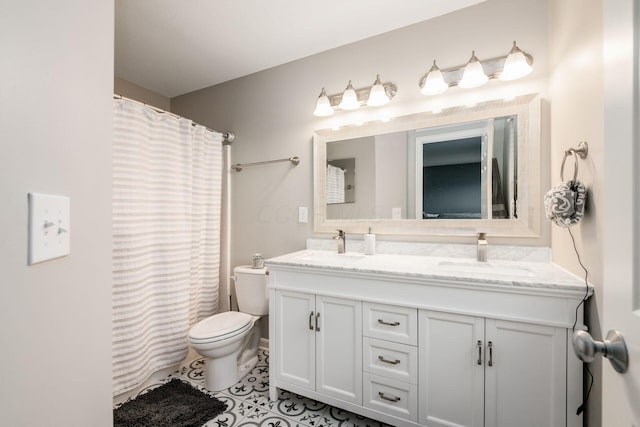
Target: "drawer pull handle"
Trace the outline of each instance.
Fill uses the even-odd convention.
[[[482,363],[482,341],[480,340],[478,340],[477,343],[479,354],[477,362],[478,365],[481,365]]]
[[[397,321],[393,322],[387,322],[381,319],[378,319],[378,323],[389,326],[399,326],[400,324],[401,323]]]
[[[489,341],[488,343],[489,353],[489,357],[488,366],[493,366],[493,355],[492,357],[493,350],[493,346],[492,341]]]
[[[316,331],[320,331],[320,328],[318,322],[320,315],[320,313],[318,312],[315,317],[315,329]]]
[[[314,313],[315,312],[311,311],[309,317],[309,328],[312,332],[314,329],[314,327],[312,323],[312,319],[314,315]]]
[[[391,360],[385,359],[381,354],[380,356],[379,354],[378,359],[382,362],[390,364],[395,365],[400,363],[400,360],[396,359],[395,360]]]
[[[400,397],[396,396],[389,397],[384,394],[383,392],[379,392],[378,394],[380,398],[381,398],[388,401],[394,402],[398,402],[402,399]]]

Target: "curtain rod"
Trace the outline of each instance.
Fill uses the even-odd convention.
[[[182,117],[176,114],[159,108],[146,103],[117,94],[113,94],[113,99],[123,99],[137,103],[145,106],[159,113],[163,114],[167,114],[173,117],[178,119],[182,119]],[[216,133],[221,134],[224,140],[224,145],[230,145],[235,139],[235,134],[232,132],[223,132],[217,131],[205,126],[192,121],[192,126],[202,126],[208,131]]]

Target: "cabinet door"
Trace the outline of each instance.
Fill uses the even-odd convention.
[[[315,390],[315,296],[316,295],[284,291],[276,291],[275,336],[277,348],[276,373],[277,379],[301,386],[311,390]]]
[[[358,301],[322,296],[316,296],[316,305],[319,329],[316,339],[316,372],[317,376],[316,391],[351,403],[362,405],[362,303]]]
[[[485,396],[486,427],[509,427],[513,426],[528,427],[562,426],[566,424],[566,329],[491,319],[486,319],[486,344],[491,347],[485,368],[486,383]]]
[[[421,310],[419,310],[419,393],[418,398],[419,416],[418,423],[431,427],[476,426],[480,427],[484,425],[484,367],[485,353],[483,345],[484,341],[484,318]],[[511,427],[520,425],[516,422]]]

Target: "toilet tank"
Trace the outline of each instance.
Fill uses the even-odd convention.
[[[240,313],[241,312],[259,316],[268,314],[268,294],[267,290],[268,278],[267,268],[254,269],[250,266],[239,266],[234,268],[235,285],[237,301]]]

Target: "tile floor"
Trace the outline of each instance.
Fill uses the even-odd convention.
[[[268,351],[260,349],[259,360],[256,367],[238,383],[223,391],[210,393],[220,400],[227,404],[227,410],[215,418],[207,422],[203,427],[225,427],[248,426],[283,427],[295,427],[299,426],[312,427],[336,426],[347,427],[386,427],[383,423],[285,391],[281,391],[278,401],[270,401],[268,397],[269,377],[269,360]],[[172,374],[162,382],[144,389],[141,394],[174,378],[179,378],[192,384],[204,392],[204,359],[200,358]]]

